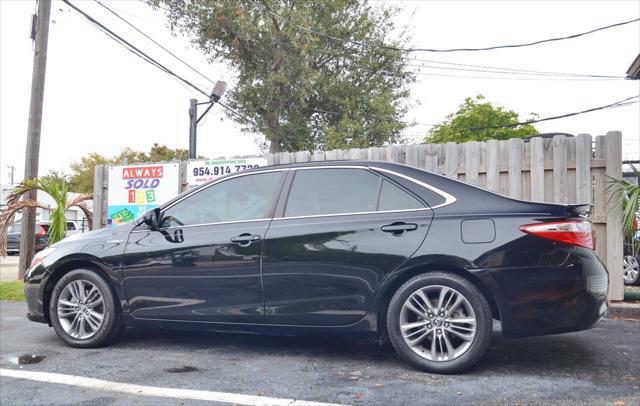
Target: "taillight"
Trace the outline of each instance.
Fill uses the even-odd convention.
[[[39,225],[38,230],[37,236],[40,237],[44,236],[46,234],[46,230],[41,226],[40,227]]]
[[[526,233],[548,239],[572,245],[582,246],[591,249],[595,249],[595,241],[590,221],[572,220],[563,221],[549,222],[525,225],[521,226],[520,230]]]

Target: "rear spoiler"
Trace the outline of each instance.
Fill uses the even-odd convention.
[[[583,217],[586,217],[590,215],[592,211],[593,205],[594,204],[568,204],[566,206],[569,213],[575,215]]]

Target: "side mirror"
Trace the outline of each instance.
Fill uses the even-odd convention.
[[[155,208],[145,213],[143,218],[143,222],[151,228],[151,230],[156,231],[160,229],[161,221],[161,212],[160,208]]]

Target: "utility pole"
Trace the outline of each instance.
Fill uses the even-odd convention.
[[[227,84],[223,81],[217,81],[210,96],[210,100],[206,102],[198,103],[196,99],[190,99],[189,118],[189,159],[196,159],[197,155],[197,125],[201,120],[209,111],[215,103],[219,101],[226,89]],[[198,118],[197,105],[209,104],[208,106],[201,116]]]
[[[7,165],[8,170],[9,168],[10,174],[10,185],[13,186],[14,184],[14,178],[15,166],[13,165]]]
[[[38,177],[38,170],[42,115],[46,66],[51,0],[39,0],[35,26],[36,26],[31,95],[25,161],[24,180]],[[22,230],[20,244],[19,274],[18,278],[22,280],[34,254],[35,234],[35,208],[26,208],[22,215],[21,225]],[[33,190],[24,195],[24,199],[37,200],[37,192]]]

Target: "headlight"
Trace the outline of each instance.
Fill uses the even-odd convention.
[[[52,247],[48,247],[41,251],[36,254],[33,259],[30,265],[29,269],[33,268],[43,261],[43,259],[54,251],[56,249]]]

